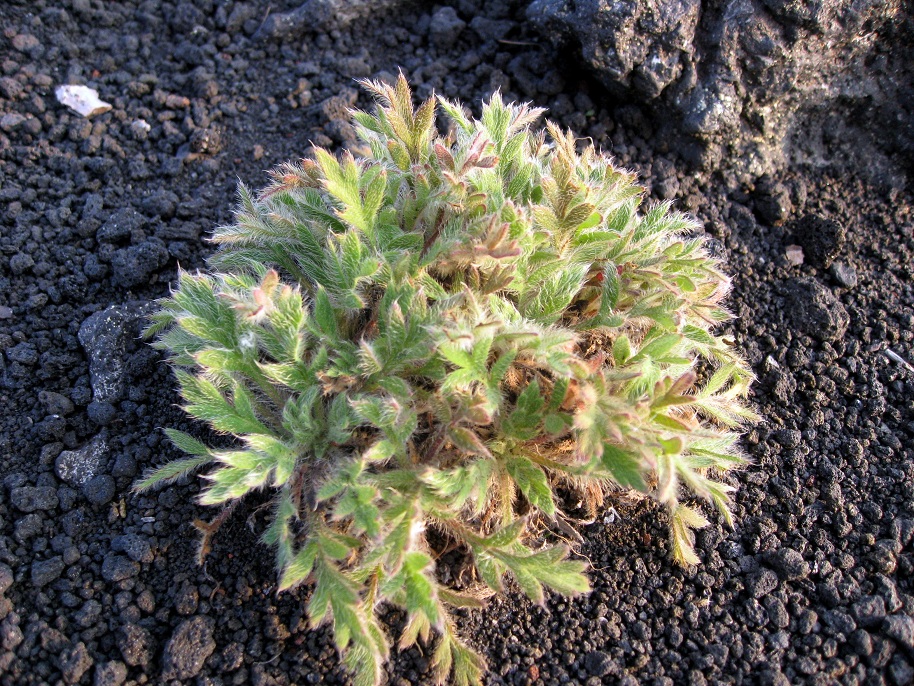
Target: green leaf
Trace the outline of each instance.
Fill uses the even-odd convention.
[[[157,469],[146,472],[141,480],[135,483],[132,490],[136,493],[141,493],[160,486],[172,484],[188,476],[200,468],[212,462],[214,458],[209,454],[195,457],[175,460]]]
[[[319,286],[315,294],[312,315],[312,320],[316,327],[316,333],[331,341],[337,338],[339,334],[335,311],[327,293],[323,286]]]
[[[612,353],[616,366],[624,366],[630,359],[632,354],[630,341],[626,334],[620,334],[613,342]]]
[[[477,455],[486,458],[491,458],[492,456],[489,449],[480,438],[477,433],[467,427],[458,426],[454,427],[449,427],[447,433],[449,439],[451,440],[455,447],[467,454],[472,455]]]
[[[502,423],[502,431],[507,436],[522,440],[527,440],[535,436],[541,420],[541,411],[545,402],[540,391],[538,382],[534,379],[517,398],[516,407]]]
[[[436,686],[442,686],[450,679],[450,683],[454,686],[482,686],[482,676],[487,668],[485,661],[480,655],[468,647],[458,638],[451,622],[447,622],[445,630],[431,659],[435,682]]]
[[[311,541],[300,550],[294,556],[287,566],[283,569],[279,584],[279,590],[281,591],[290,589],[304,581],[309,577],[313,568],[318,552],[318,547],[316,543]]]
[[[645,493],[649,491],[644,479],[643,468],[640,460],[634,455],[611,443],[604,443],[601,461],[603,465],[612,475],[614,481],[624,488],[630,488]]]
[[[166,428],[164,432],[171,442],[184,453],[197,456],[207,456],[211,455],[211,450],[201,442],[186,433],[174,429]]]
[[[544,417],[544,428],[546,432],[555,435],[563,434],[572,427],[573,421],[572,416],[565,413],[550,413]]]
[[[681,504],[676,504],[673,508],[670,515],[671,521],[671,538],[674,560],[683,566],[697,565],[700,561],[694,549],[694,538],[693,529],[709,526],[708,520],[694,510]]]
[[[506,466],[508,471],[524,495],[532,506],[550,516],[555,514],[555,506],[550,485],[545,473],[541,468],[526,457],[519,456],[507,459]]]
[[[663,361],[668,358],[669,354],[682,340],[682,336],[678,334],[662,334],[642,346],[638,352],[631,358],[630,363],[634,363],[647,358],[657,361]]]

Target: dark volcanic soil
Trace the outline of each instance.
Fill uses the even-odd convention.
[[[173,379],[157,353],[135,338],[144,303],[165,294],[178,269],[204,266],[207,230],[230,219],[236,184],[264,185],[264,168],[305,154],[311,142],[338,149],[353,142],[345,108],[370,105],[352,81],[357,77],[388,78],[402,68],[423,98],[433,90],[475,106],[494,90],[550,108],[550,116],[613,152],[622,164],[640,171],[654,198],[669,198],[701,218],[734,275],[734,340],[747,352],[758,375],[755,402],[766,420],[745,437],[753,463],[739,478],[735,532],[716,526],[699,534],[700,567],[681,570],[668,557],[662,516],[651,503],[619,499],[608,518],[586,528],[583,554],[592,562],[593,594],[573,601],[555,598],[536,608],[515,593],[461,619],[462,631],[490,660],[489,684],[741,684],[911,684],[914,677],[914,371],[899,360],[914,361],[914,199],[903,170],[858,168],[852,142],[836,135],[817,139],[819,166],[791,168],[776,178],[738,178],[723,159],[719,168],[690,171],[686,149],[655,138],[651,113],[604,95],[568,55],[557,55],[523,22],[523,2],[454,0],[455,13],[403,8],[340,28],[322,27],[276,43],[251,40],[267,14],[293,8],[298,2],[9,0],[0,6],[0,399],[0,683],[5,684],[348,684],[326,630],[309,631],[302,616],[307,589],[276,596],[271,552],[257,543],[262,521],[254,503],[238,510],[222,529],[204,566],[197,566],[194,521],[214,514],[195,505],[196,482],[137,498],[128,489],[141,469],[177,456],[159,430],[164,425],[197,432],[177,410]],[[87,120],[57,104],[53,89],[61,83],[88,84],[114,109]],[[394,657],[387,670],[396,686],[428,683],[426,656],[414,649]],[[787,260],[790,245],[803,247],[803,265]]]

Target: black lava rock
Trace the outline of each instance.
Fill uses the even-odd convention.
[[[752,597],[757,599],[761,598],[771,592],[777,587],[778,581],[776,574],[772,571],[767,569],[763,569],[758,572],[750,575],[747,580],[746,586],[747,590]]]
[[[93,686],[120,686],[126,681],[128,672],[125,664],[121,661],[113,660],[96,665],[95,671],[93,679]]]
[[[453,45],[457,40],[467,24],[459,18],[456,11],[451,7],[442,7],[432,15],[429,30],[429,37],[431,42],[438,47],[446,49]]]
[[[75,684],[79,682],[83,676],[93,665],[93,660],[85,644],[80,641],[74,645],[65,649],[59,657],[59,664],[64,682],[68,684]]]
[[[883,628],[886,634],[895,641],[903,648],[910,653],[914,655],[914,618],[907,615],[893,615],[884,620]]]
[[[10,493],[10,501],[12,505],[22,512],[29,513],[36,511],[44,511],[56,509],[59,503],[56,489],[52,487],[27,487],[14,488]]]
[[[117,412],[116,408],[112,404],[107,402],[93,401],[87,406],[87,414],[91,420],[100,426],[105,426],[111,423],[115,419]]]
[[[885,602],[882,597],[869,595],[863,597],[852,606],[852,612],[859,625],[865,628],[871,628],[880,625],[886,616]]]
[[[142,537],[136,534],[125,534],[114,537],[111,542],[111,548],[116,552],[125,552],[132,561],[143,563],[148,563],[152,561],[153,556],[149,542]]]
[[[109,582],[118,582],[135,576],[139,571],[139,565],[131,560],[120,555],[110,554],[104,558],[101,572],[104,579]]]
[[[832,220],[815,215],[806,215],[791,225],[791,231],[794,241],[802,247],[806,261],[816,267],[828,268],[843,246],[846,239],[846,231],[843,226]]]
[[[815,279],[807,278],[793,278],[787,284],[787,295],[785,305],[785,313],[792,326],[800,332],[823,341],[832,342],[840,340],[844,337],[850,320],[847,312],[842,303],[824,286]]]
[[[800,553],[795,550],[788,548],[784,548],[779,550],[769,558],[769,563],[781,578],[785,580],[790,580],[803,579],[809,576],[811,570],[809,564],[805,561]]]
[[[96,237],[99,242],[116,243],[129,241],[134,233],[142,229],[148,220],[130,207],[120,209],[112,215],[108,221],[97,230]]]
[[[618,666],[609,653],[599,650],[594,650],[587,653],[584,658],[584,666],[588,674],[597,677],[604,677],[618,673]]]
[[[167,264],[170,258],[166,245],[159,238],[150,238],[137,245],[115,251],[111,261],[114,284],[128,289],[148,284],[153,273]]]
[[[135,624],[125,624],[118,629],[115,634],[117,646],[125,663],[130,666],[145,668],[150,662],[154,653],[155,646],[151,633],[145,628]]]
[[[114,498],[116,491],[116,483],[113,477],[107,474],[102,474],[92,478],[83,487],[83,492],[90,503],[100,506],[108,503]]]
[[[198,616],[191,619],[186,620],[178,626],[166,645],[163,656],[162,679],[189,679],[195,677],[201,670],[206,659],[214,652],[216,644],[213,638],[213,622],[210,618]]]
[[[33,562],[31,568],[31,578],[33,585],[40,588],[58,579],[63,572],[65,566],[62,557],[57,556],[47,560]]]

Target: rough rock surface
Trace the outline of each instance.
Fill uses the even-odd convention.
[[[287,12],[270,13],[265,19],[254,35],[254,40],[271,40],[293,37],[308,31],[327,31],[347,26],[357,19],[376,13],[382,13],[404,3],[408,0],[308,0],[295,9]]]
[[[103,467],[107,457],[108,446],[103,437],[95,437],[92,441],[78,450],[62,451],[55,461],[55,470],[58,477],[65,482],[72,486],[81,487],[85,485],[95,478]]]
[[[611,92],[651,103],[656,111],[675,114],[677,125],[707,146],[705,160],[733,154],[748,173],[757,177],[788,162],[815,156],[821,147],[810,146],[810,129],[802,125],[805,116],[814,111],[834,111],[834,116],[812,136],[838,136],[835,120],[875,132],[878,127],[892,126],[893,132],[877,131],[885,149],[896,149],[914,163],[914,104],[897,79],[899,70],[911,72],[911,18],[903,3],[868,0],[821,0],[806,3],[789,0],[716,0],[707,4],[693,0],[663,0],[608,2],[601,0],[532,0],[526,17],[539,27],[545,38],[576,46],[583,60]]]
[[[145,315],[154,310],[154,304],[133,302],[122,305],[113,305],[88,317],[81,325],[79,331],[79,339],[89,358],[89,365],[94,401],[108,403],[121,399],[125,389],[124,369],[125,365],[124,356],[128,342],[136,339],[145,324]]]
[[[846,310],[829,289],[814,279],[803,278],[790,280],[787,284],[787,292],[785,310],[788,320],[802,333],[830,342],[840,340],[846,332],[849,322],[849,316]]]
[[[206,659],[214,652],[216,644],[213,638],[213,619],[198,616],[184,621],[178,626],[165,647],[163,659],[163,669],[162,678],[167,679],[188,679],[197,675],[201,670]]]

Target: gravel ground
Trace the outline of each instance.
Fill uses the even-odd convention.
[[[264,185],[264,169],[306,153],[312,143],[339,149],[355,144],[345,108],[370,105],[353,78],[390,78],[402,67],[421,98],[435,91],[474,105],[495,90],[549,108],[551,117],[611,151],[624,166],[639,170],[653,198],[668,198],[699,217],[734,275],[732,334],[759,374],[754,401],[766,419],[744,439],[753,464],[739,477],[735,532],[716,525],[697,537],[702,566],[681,570],[668,557],[663,518],[650,502],[619,498],[605,519],[586,528],[582,554],[592,562],[593,594],[571,601],[554,598],[537,608],[514,593],[460,619],[462,630],[488,657],[491,684],[912,684],[914,677],[914,372],[903,360],[914,361],[914,206],[906,170],[883,158],[875,167],[841,135],[816,139],[817,161],[757,180],[739,175],[725,159],[712,168],[690,169],[691,149],[664,136],[648,111],[608,96],[566,54],[558,54],[524,22],[524,2],[457,0],[451,9],[400,9],[342,26],[316,17],[303,33],[278,40],[255,40],[266,16],[296,7],[297,2],[37,0],[4,4],[0,60],[0,554],[0,684],[347,684],[327,630],[309,631],[302,615],[307,589],[276,595],[271,553],[257,543],[263,520],[255,501],[238,510],[222,528],[204,565],[197,566],[194,521],[213,516],[194,504],[195,482],[136,498],[128,489],[140,470],[177,456],[159,429],[166,425],[200,434],[181,414],[169,369],[137,335],[150,300],[165,295],[178,267],[201,268],[210,248],[202,239],[213,226],[230,221],[236,184]],[[63,83],[89,85],[114,107],[88,120],[57,104],[53,89]],[[426,655],[413,649],[394,656],[387,670],[395,686],[429,683]]]

